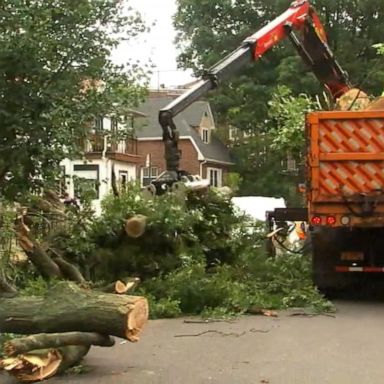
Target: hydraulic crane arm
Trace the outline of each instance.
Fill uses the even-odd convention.
[[[178,132],[173,120],[175,116],[204,95],[210,90],[216,88],[221,82],[230,78],[248,63],[258,60],[269,50],[286,38],[290,40],[303,60],[310,68],[318,79],[328,90],[334,100],[350,89],[348,77],[335,59],[327,43],[325,31],[318,16],[307,0],[294,1],[288,10],[254,34],[245,39],[239,47],[205,72],[201,79],[189,90],[177,98],[159,112],[159,121],[163,131],[163,139],[165,146],[165,153],[168,175],[169,179],[180,179],[179,167],[180,153],[177,146]],[[295,31],[299,31],[302,35],[301,40],[297,36]]]

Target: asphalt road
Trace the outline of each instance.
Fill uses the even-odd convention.
[[[280,312],[278,318],[270,318],[259,316],[247,316],[233,322],[220,322],[204,324],[194,323],[187,323],[182,319],[150,321],[143,333],[141,341],[136,344],[126,343],[119,340],[114,348],[93,348],[84,362],[91,372],[78,375],[69,375],[48,380],[47,384],[180,384],[218,383],[223,384],[256,384],[260,383],[281,384],[322,384],[326,383],[339,384],[382,384],[384,380],[384,345],[384,303],[350,302],[342,301],[336,303],[338,311],[335,317],[323,316],[312,317],[292,315],[292,312]],[[14,380],[0,375],[0,384],[15,384]]]

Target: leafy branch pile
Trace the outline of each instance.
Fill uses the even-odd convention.
[[[142,281],[138,292],[149,299],[152,317],[173,317],[182,314],[201,314],[207,316],[231,315],[246,312],[250,307],[279,308],[306,306],[319,310],[330,309],[329,305],[311,284],[310,261],[306,255],[289,255],[275,259],[267,257],[264,248],[264,233],[262,227],[237,214],[229,199],[212,190],[200,195],[192,193],[184,198],[170,193],[150,200],[142,196],[138,187],[132,185],[119,197],[109,196],[103,203],[103,214],[89,225],[85,236],[93,252],[83,256],[88,264],[93,264],[92,276],[96,280],[111,281],[128,276],[138,276]],[[129,238],[124,231],[125,220],[139,214],[147,218],[145,233],[139,238]],[[76,239],[68,238],[68,244]]]

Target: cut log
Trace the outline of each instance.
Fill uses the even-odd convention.
[[[137,287],[140,282],[140,278],[134,277],[131,277],[127,278],[116,281],[115,286],[115,293],[120,294],[125,294],[130,291],[131,291],[136,287]]]
[[[335,108],[337,110],[345,111],[354,110],[364,110],[369,106],[370,102],[368,95],[359,89],[357,88],[352,88],[341,96],[337,100]]]
[[[136,215],[126,220],[125,225],[125,231],[128,236],[133,238],[137,238],[143,235],[145,231],[146,227],[147,217],[143,215]]]
[[[56,349],[49,349],[32,351],[27,354],[21,355],[0,360],[0,367],[15,377],[22,382],[33,382],[43,380],[62,372],[81,361],[81,360],[88,352],[91,346],[87,345],[72,345],[70,346],[63,347]]]
[[[128,277],[130,278],[121,279],[102,287],[96,288],[100,291],[108,293],[125,294],[129,291],[132,291],[140,282],[140,278],[136,277]]]
[[[113,338],[107,335],[103,335],[98,333],[82,332],[69,332],[65,333],[54,333],[50,334],[46,333],[37,334],[25,337],[14,338],[5,342],[3,350],[6,356],[11,357],[29,352],[33,350],[38,350],[52,348],[58,348],[71,345],[86,345],[84,346],[94,345],[108,347],[114,346],[115,342]]]
[[[117,280],[117,281],[101,289],[105,292],[120,294],[125,294],[135,286],[138,284],[134,282],[128,282],[126,283],[121,280]]]
[[[371,110],[379,111],[383,111],[384,109],[384,97],[379,97],[370,103],[365,110],[368,110],[373,111]]]
[[[68,282],[59,282],[45,297],[16,297],[12,299],[5,298],[0,300],[0,328],[2,332],[7,333],[25,334],[67,332],[77,331],[82,332],[94,332],[124,338],[132,342],[138,341],[140,333],[148,318],[148,302],[144,297],[123,295],[107,294],[78,287],[76,284]]]
[[[121,280],[125,283],[125,293],[132,291],[139,285],[141,281],[140,278],[136,277],[132,277],[134,278],[129,278]]]

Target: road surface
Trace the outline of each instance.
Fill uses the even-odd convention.
[[[182,319],[150,321],[143,334],[140,342],[136,344],[126,343],[119,340],[114,348],[93,348],[85,360],[85,365],[90,369],[89,373],[50,379],[46,384],[201,384],[205,383],[230,384],[256,384],[260,383],[281,384],[382,384],[384,380],[384,303],[351,302],[344,301],[336,303],[338,311],[335,317],[323,316],[310,317],[304,316],[292,316],[292,312],[280,312],[278,319],[259,316],[246,316],[234,322],[196,323],[187,323]],[[0,375],[0,382],[6,384],[15,384],[14,380]]]

